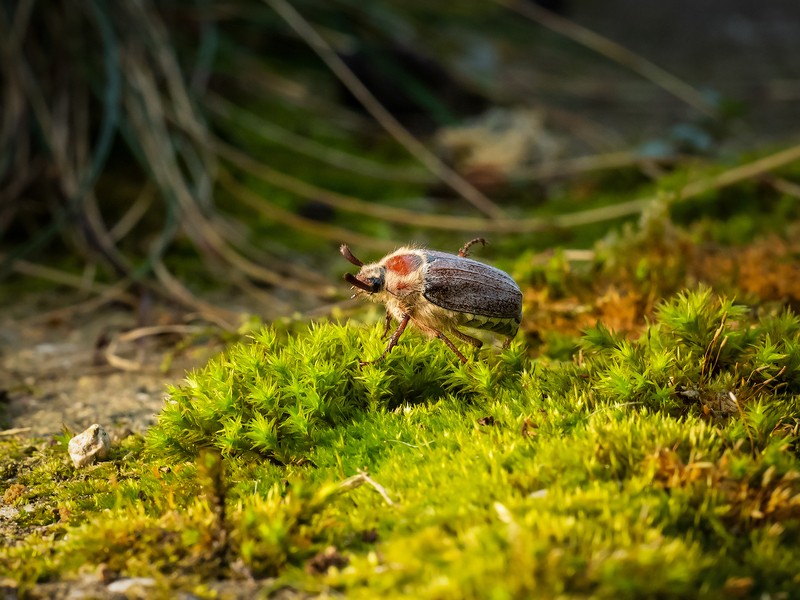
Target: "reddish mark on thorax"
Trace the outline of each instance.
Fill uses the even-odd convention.
[[[404,254],[391,257],[384,266],[389,270],[401,275],[407,275],[420,267],[422,262],[419,256],[412,254]]]

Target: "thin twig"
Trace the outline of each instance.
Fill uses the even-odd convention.
[[[397,120],[374,96],[345,64],[332,48],[303,16],[285,0],[265,0],[317,54],[326,64],[331,71],[359,101],[384,129],[434,174],[484,214],[492,218],[498,218],[503,215],[501,209],[487,197],[449,167],[406,129]]]

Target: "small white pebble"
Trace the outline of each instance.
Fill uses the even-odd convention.
[[[79,468],[92,463],[98,459],[104,459],[108,456],[110,447],[110,439],[108,433],[98,424],[93,424],[87,429],[70,440],[68,448],[69,453],[75,467]]]

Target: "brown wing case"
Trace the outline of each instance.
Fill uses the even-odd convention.
[[[453,311],[496,318],[521,320],[522,294],[515,281],[505,272],[474,260],[436,251],[427,251],[428,269],[425,280],[424,297],[437,306]]]

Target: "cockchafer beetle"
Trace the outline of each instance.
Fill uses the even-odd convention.
[[[438,337],[466,364],[467,359],[444,333],[450,333],[459,340],[480,348],[483,342],[460,331],[457,327],[466,327],[491,331],[507,337],[507,343],[517,334],[522,314],[522,294],[516,282],[505,272],[467,257],[470,247],[477,243],[486,244],[484,238],[476,238],[465,244],[456,255],[406,245],[387,255],[377,263],[365,264],[354,256],[345,243],[340,248],[341,253],[349,262],[361,268],[357,276],[347,272],[343,277],[355,290],[353,297],[366,295],[369,300],[385,304],[387,310],[383,338],[388,334],[393,318],[400,322],[383,353],[373,361],[359,361],[360,366],[381,362],[396,344],[410,321],[430,337]]]

